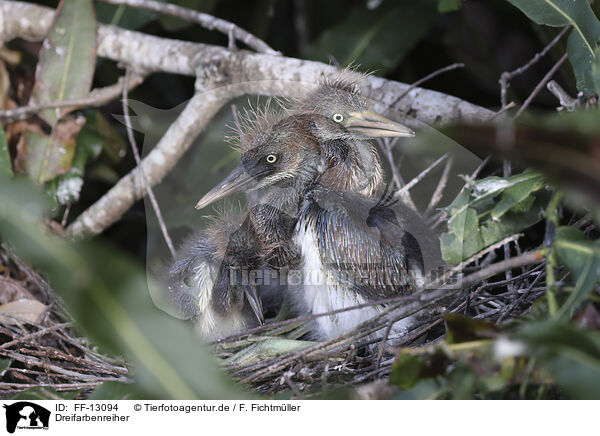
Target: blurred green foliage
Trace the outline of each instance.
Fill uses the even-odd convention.
[[[84,210],[133,166],[121,124],[110,115],[121,110],[117,104],[76,112],[86,123],[71,135],[59,137],[50,129],[73,120],[51,110],[44,113],[41,131],[29,132],[28,153],[22,154],[0,129],[0,238],[48,277],[81,328],[100,348],[129,359],[134,364],[135,384],[126,386],[110,382],[97,388],[90,398],[240,398],[249,396],[222,374],[209,352],[185,324],[156,309],[148,293],[149,281],[141,265],[146,255],[146,223],[141,202],[99,241],[73,243],[49,234],[40,224],[72,207],[72,216]],[[317,1],[294,2],[207,0],[179,0],[171,2],[217,15],[249,30],[286,55],[345,65],[356,63],[362,70],[409,83],[453,62],[465,62],[467,67],[430,80],[426,86],[490,107],[499,106],[499,75],[523,65],[566,25],[573,26],[566,46],[560,43],[527,73],[511,82],[507,98],[522,102],[566,49],[573,69],[561,67],[556,76],[571,95],[578,90],[588,94],[600,92],[600,26],[596,17],[599,2],[560,0],[512,0],[478,1],[445,0]],[[600,398],[600,344],[597,330],[577,328],[572,321],[586,305],[595,304],[600,262],[599,242],[573,227],[562,226],[547,232],[547,247],[570,274],[558,298],[558,311],[552,314],[545,299],[535,306],[530,317],[502,328],[465,318],[446,318],[447,342],[400,353],[390,379],[402,390],[395,398]],[[226,36],[153,12],[85,0],[66,0],[57,21],[64,33],[55,27],[49,37],[54,52],[67,50],[76,63],[67,64],[44,48],[37,66],[37,47],[18,41],[10,44],[24,54],[24,61],[11,74],[20,84],[37,83],[34,94],[40,102],[82,97],[93,86],[112,84],[123,73],[119,65],[95,58],[94,29],[97,21],[170,38],[226,45]],[[441,242],[445,259],[456,264],[505,238],[527,229],[547,217],[549,194],[554,189],[542,174],[528,171],[505,178],[490,173],[470,184],[444,211],[450,216],[449,228]],[[200,152],[190,153],[179,163],[170,182],[157,189],[161,199],[170,199],[164,212],[170,227],[195,227],[202,220],[188,202],[215,184],[238,157],[222,140],[233,119],[230,108],[225,108],[194,145]],[[148,147],[153,145],[193,91],[193,79],[155,74],[131,94],[134,120]],[[598,112],[591,110],[565,114],[549,113],[524,123],[550,134],[567,128],[572,138],[598,138]],[[13,175],[18,159],[44,189]],[[557,101],[546,92],[535,100],[539,109],[554,109]],[[49,169],[49,157],[67,149],[70,154]],[[45,390],[33,389],[22,398],[46,398]],[[55,8],[56,0],[39,1]],[[172,109],[149,111],[150,106]],[[136,253],[137,260],[122,252]],[[72,394],[52,393],[67,398]]]

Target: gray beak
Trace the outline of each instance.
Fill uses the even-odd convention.
[[[254,180],[247,172],[241,164],[233,170],[226,178],[202,197],[196,205],[195,208],[199,210],[227,196],[237,192],[254,182]]]
[[[348,130],[360,133],[368,137],[411,137],[415,136],[415,132],[411,129],[401,124],[395,122],[369,110],[361,112],[353,112],[349,114],[349,117],[344,124]]]
[[[260,325],[264,325],[264,317],[261,300],[258,295],[254,286],[244,286],[244,290],[247,300],[260,324]]]

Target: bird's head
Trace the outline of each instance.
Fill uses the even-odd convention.
[[[303,124],[303,119],[298,117],[283,117],[276,115],[261,114],[270,117],[270,122],[252,120],[252,125],[243,125],[239,137],[239,147],[242,153],[241,162],[226,178],[205,195],[196,205],[196,209],[201,209],[231,194],[238,192],[247,192],[259,189],[280,186],[285,186],[292,180],[297,187],[303,181],[308,184],[319,171],[324,171],[325,164],[320,156],[318,145]]]
[[[312,113],[314,121],[314,134],[322,141],[341,139],[346,140],[365,140],[383,137],[411,137],[415,135],[413,130],[401,124],[384,117],[370,110],[367,99],[360,93],[360,84],[364,77],[354,72],[346,70],[335,79],[322,81],[315,90],[304,97],[290,101],[290,113]]]

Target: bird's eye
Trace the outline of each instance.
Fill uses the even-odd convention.
[[[337,113],[335,114],[334,114],[332,118],[334,122],[339,123],[341,123],[342,122],[344,118],[342,114]]]
[[[267,156],[265,160],[266,160],[266,162],[271,164],[276,162],[277,160],[277,156],[275,154],[271,154]]]

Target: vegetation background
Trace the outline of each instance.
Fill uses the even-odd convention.
[[[527,290],[526,306],[520,306],[523,293],[505,283],[493,286],[500,310],[483,316],[438,314],[431,343],[401,352],[389,360],[390,386],[373,396],[404,398],[600,398],[600,316],[599,312],[600,245],[597,226],[600,148],[597,97],[600,87],[600,3],[583,0],[376,0],[288,1],[176,0],[167,2],[225,19],[252,33],[284,56],[318,61],[342,67],[354,63],[360,70],[410,85],[438,71],[421,86],[463,99],[495,112],[517,131],[515,153],[486,165],[477,178],[489,182],[504,178],[506,185],[492,187],[469,180],[471,189],[441,215],[447,221],[468,210],[477,217],[458,234],[450,223],[442,248],[455,265],[520,233],[526,234],[506,251],[501,244],[488,261],[522,259],[523,253],[536,253],[542,265],[532,269],[506,267],[469,288],[503,282],[514,275],[544,276]],[[153,244],[165,244],[159,234],[148,236],[145,202],[137,201],[119,221],[91,240],[71,242],[64,229],[136,166],[124,124],[112,114],[123,114],[120,94],[102,106],[83,105],[59,122],[63,129],[58,135],[53,111],[38,111],[16,121],[3,113],[0,151],[0,297],[0,395],[23,398],[89,397],[94,398],[241,398],[256,394],[233,383],[185,324],[157,310],[150,299],[144,265]],[[61,13],[76,13],[83,3],[94,6],[96,21],[161,37],[227,47],[229,36],[172,16],[118,4],[65,0]],[[29,105],[32,92],[37,102],[50,103],[57,100],[40,90],[40,62],[50,71],[53,60],[44,59],[43,41],[6,40],[0,51],[0,95],[5,111]],[[184,174],[197,173],[198,179],[177,179],[163,196],[205,192],[227,172],[237,155],[222,144],[223,125],[234,121],[229,104],[199,137],[206,160],[183,159]],[[151,74],[129,92],[129,98],[168,114],[194,94],[194,77],[157,72]],[[93,38],[86,44],[85,20],[65,32],[75,35],[79,51],[72,61],[82,75],[88,69],[91,83],[65,82],[67,87],[102,88],[116,83],[123,75],[123,65],[95,56]],[[493,127],[459,125],[442,130],[482,159],[500,149]],[[332,398],[357,396],[353,383],[329,389],[304,381],[312,394]],[[478,234],[487,228],[491,235],[468,248],[455,249],[455,239],[468,240],[470,230]],[[138,145],[162,134],[167,126],[157,123],[136,134]],[[43,166],[43,155],[62,148],[69,157],[50,159],[50,166]],[[304,396],[291,383],[277,398]],[[181,211],[163,210],[170,227],[181,217]],[[57,9],[59,1],[28,2]],[[187,233],[184,227],[171,235],[176,243]],[[487,267],[479,257],[471,273]],[[551,78],[557,92],[545,88]],[[523,172],[531,165],[541,173]],[[543,147],[554,150],[550,160]]]

